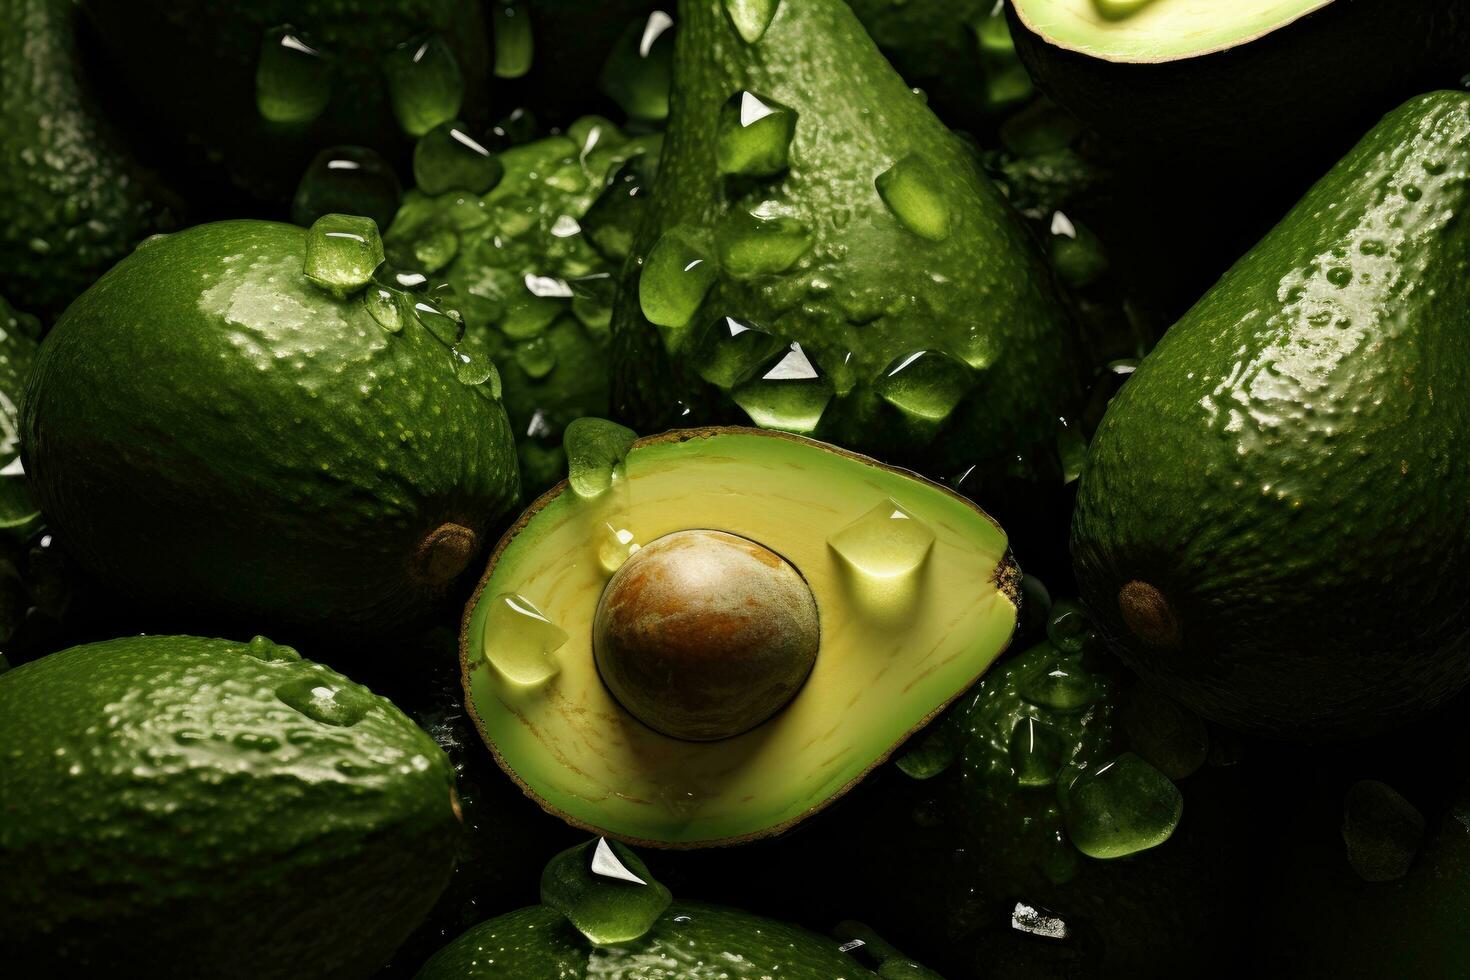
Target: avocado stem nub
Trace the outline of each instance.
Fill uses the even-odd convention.
[[[425,536],[415,554],[414,571],[420,581],[431,586],[447,585],[461,574],[479,550],[479,536],[474,530],[454,522],[445,522]]]
[[[1128,629],[1149,646],[1164,649],[1178,649],[1182,642],[1182,626],[1165,596],[1154,585],[1138,580],[1130,580],[1119,590],[1118,599],[1119,610]]]

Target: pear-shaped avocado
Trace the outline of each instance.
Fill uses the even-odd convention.
[[[267,222],[235,221],[199,226],[142,246],[79,298],[42,344],[23,410],[23,460],[34,494],[48,520],[80,561],[109,586],[178,615],[202,611],[341,630],[401,628],[426,615],[477,553],[492,524],[517,498],[514,448],[492,364],[455,349],[459,324],[425,297],[366,282],[382,252],[370,219],[323,219],[313,231]]]
[[[185,636],[133,637],[74,647],[0,675],[0,739],[7,761],[0,771],[0,941],[14,976],[214,977],[270,980],[303,977],[361,980],[381,965],[429,908],[450,877],[461,830],[452,768],[440,748],[389,702],[334,672],[259,637],[247,644]]]
[[[972,450],[1017,469],[1054,470],[1057,416],[1074,392],[1068,323],[1042,256],[996,186],[980,173],[967,146],[939,121],[882,56],[842,0],[775,2],[689,0],[681,4],[671,119],[647,222],[626,268],[614,320],[614,411],[640,429],[722,420],[806,434],[949,474],[975,461]]]
[[[845,792],[980,675],[1007,644],[1016,623],[1016,573],[1003,531],[972,503],[938,485],[821,443],[757,429],[680,430],[632,443],[606,422],[601,443],[588,443],[586,420],[568,431],[571,480],[542,496],[503,538],[466,613],[461,640],[468,707],[501,766],[543,807],[572,824],[648,846],[691,847],[767,836],[799,822]]]
[[[1442,91],[1415,99],[1386,117],[1168,333],[1112,401],[1089,453],[1074,519],[1071,549],[1083,594],[1129,663],[1202,714],[1245,728],[1318,738],[1385,727],[1424,713],[1470,680],[1470,610],[1457,585],[1470,571],[1470,522],[1455,489],[1470,483],[1470,432],[1461,419],[1470,388],[1465,369],[1470,290],[1462,270],[1470,255],[1470,228],[1460,214],[1470,203],[1470,93]]]

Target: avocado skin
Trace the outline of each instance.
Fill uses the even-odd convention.
[[[76,558],[106,584],[178,617],[201,611],[348,632],[404,629],[430,614],[455,569],[425,574],[420,549],[433,530],[452,522],[474,533],[464,564],[517,495],[518,476],[511,433],[500,403],[456,380],[447,347],[412,321],[397,335],[380,329],[356,296],[338,301],[302,276],[306,232],[290,225],[234,220],[195,227],[138,249],[78,300],[43,343],[23,406],[23,460],[42,511]]]
[[[81,0],[107,56],[107,70],[120,80],[151,124],[151,137],[178,159],[177,177],[199,183],[201,194],[219,198],[229,194],[229,183],[259,201],[286,202],[318,149],[338,144],[366,145],[405,165],[414,140],[401,132],[390,107],[381,59],[398,44],[430,31],[441,33],[456,57],[464,77],[463,119],[483,122],[491,84],[489,42],[481,5],[473,0],[253,0],[249,3],[223,4],[201,0]],[[308,41],[333,57],[332,99],[322,116],[303,126],[274,125],[258,115],[255,75],[264,32],[287,24],[304,34]]]
[[[95,102],[80,63],[74,4],[67,0],[0,0],[0,151],[0,291],[24,307],[48,318],[56,317],[70,301],[144,237],[173,227],[180,207],[177,200],[141,167],[103,116]]]
[[[1338,0],[1263,37],[1223,51],[1162,63],[1111,62],[1052,45],[1025,26],[1013,3],[1007,4],[1016,51],[1040,89],[1145,165],[1163,171],[1185,164],[1240,178],[1237,167],[1250,166],[1254,185],[1258,175],[1269,183],[1285,174],[1311,176],[1335,159],[1382,114],[1414,94],[1455,83],[1470,67],[1470,11],[1442,0]],[[1260,170],[1261,147],[1269,147],[1277,175]]]
[[[1074,515],[1072,549],[1078,581],[1104,632],[1130,664],[1202,714],[1244,729],[1315,739],[1382,729],[1428,711],[1470,679],[1470,610],[1458,584],[1470,570],[1470,523],[1455,490],[1470,484],[1470,437],[1463,422],[1466,308],[1470,230],[1459,213],[1470,204],[1470,93],[1438,92],[1414,99],[1389,115],[1167,334],[1114,399],[1091,446]],[[1131,634],[1121,619],[1119,590],[1134,579],[1156,586],[1172,608],[1182,640],[1177,650],[1151,646]]]
[[[451,767],[438,746],[386,700],[281,646],[187,637],[131,637],[72,648],[7,672],[0,681],[0,738],[8,754],[0,781],[0,941],[17,976],[89,975],[95,970],[119,977],[360,978],[370,975],[423,915],[448,880],[459,836]],[[371,703],[362,719],[345,728],[321,723],[286,705],[276,694],[283,684],[303,680],[351,690]]]
[[[748,980],[777,975],[794,980],[831,980],[835,977],[874,975],[837,949],[837,943],[798,927],[737,910],[693,902],[675,901],[644,938],[615,947],[593,948],[558,912],[544,905],[520,909],[473,927],[430,959],[416,976],[416,980],[470,980],[511,977],[521,980],[562,980],[569,977],[597,977],[612,980],[659,980],[666,977],[706,975]]]
[[[814,437],[946,475],[977,461],[968,450],[979,446],[988,460],[1038,467],[1053,459],[1057,409],[1077,397],[1070,325],[1043,258],[997,187],[978,172],[965,145],[926,108],[881,55],[852,11],[840,0],[783,3],[761,41],[746,45],[730,22],[720,0],[681,2],[671,119],[646,223],[626,266],[613,323],[613,407],[620,417],[639,432],[699,423],[751,423],[726,395],[702,383],[687,355],[693,342],[671,356],[658,329],[641,316],[638,273],[661,233],[680,224],[710,231],[728,213],[772,199],[785,202],[810,231],[813,245],[788,273],[744,279],[720,275],[690,327],[696,332],[728,314],[800,343],[823,371],[852,385],[829,404]],[[790,107],[799,113],[788,174],[748,186],[720,177],[716,154],[720,109],[742,89]],[[872,386],[895,359],[921,349],[937,349],[962,361],[986,363],[944,424],[916,428],[881,401]],[[901,158],[920,154],[949,200],[952,230],[945,241],[929,242],[901,226],[877,194],[874,180]]]

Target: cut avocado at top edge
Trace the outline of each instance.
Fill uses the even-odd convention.
[[[605,493],[583,498],[562,484],[538,500],[502,539],[462,621],[461,648],[468,707],[500,765],[544,808],[573,825],[646,846],[684,848],[736,843],[786,830],[842,795],[975,680],[1006,647],[1016,624],[1018,575],[1003,530],[965,498],[906,472],[806,438],[752,429],[714,428],[671,432],[635,442]],[[680,718],[719,718],[716,730],[689,731]],[[804,613],[813,604],[819,620],[815,638]]]

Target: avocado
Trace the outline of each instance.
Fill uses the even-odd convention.
[[[501,374],[506,409],[518,438],[524,491],[534,497],[566,474],[560,435],[573,418],[609,414],[608,333],[615,276],[626,251],[622,246],[641,216],[640,192],[650,177],[659,147],[659,136],[629,137],[604,117],[584,117],[570,124],[565,133],[506,148],[494,156],[502,175],[487,192],[453,186],[428,195],[422,187],[409,193],[384,237],[388,256],[401,269],[425,276],[445,303],[462,312],[468,343],[493,358]],[[434,178],[447,168],[432,169],[427,136],[420,149],[421,173]],[[460,175],[449,183],[468,182]]]
[[[214,198],[227,198],[231,183],[258,200],[286,202],[314,154],[337,143],[369,146],[396,160],[405,156],[410,145],[403,131],[415,137],[427,126],[459,116],[480,120],[486,112],[490,72],[489,37],[480,3],[469,0],[393,0],[387,3],[356,0],[285,0],[222,5],[202,0],[118,3],[88,0],[82,4],[100,39],[110,71],[149,118],[153,138],[169,148],[181,175],[199,183]]]
[[[625,270],[613,322],[614,413],[640,431],[707,422],[737,422],[810,435],[944,476],[979,462],[981,473],[1000,474],[1007,467],[1056,477],[1057,415],[1076,393],[1068,319],[1041,254],[995,185],[979,173],[968,147],[936,118],[883,58],[847,5],[836,0],[775,4],[727,4],[716,0],[681,3],[672,115],[647,219]]]
[[[8,671],[0,679],[0,739],[7,757],[0,774],[0,939],[10,968],[25,976],[107,974],[127,977],[366,978],[424,914],[449,878],[460,830],[451,767],[435,743],[387,701],[351,681],[259,636],[248,644],[183,636],[141,636],[75,647]]]
[[[177,200],[141,166],[95,102],[91,81],[81,62],[75,6],[70,0],[5,0],[0,5],[0,163],[0,293],[47,318],[54,318],[101,273],[129,252],[138,241],[173,226],[180,210]]]
[[[1459,337],[1470,297],[1459,269],[1470,257],[1470,230],[1456,215],[1470,200],[1470,93],[1438,92],[1414,99],[1386,117],[1171,329],[1112,400],[1088,454],[1071,531],[1074,566],[1084,597],[1130,666],[1206,716],[1245,729],[1316,739],[1382,729],[1426,712],[1470,680],[1469,610],[1452,585],[1470,569],[1470,524],[1454,502],[1454,487],[1470,479],[1459,399],[1469,397]]]
[[[1464,52],[1470,41],[1470,23],[1454,5],[1434,0],[1012,0],[1009,5],[1016,48],[1040,88],[1154,172],[1189,166],[1238,177],[1240,166],[1248,166],[1254,179],[1271,182],[1283,172],[1311,174],[1345,150],[1375,119],[1407,97],[1435,86],[1454,84],[1470,66]],[[1271,147],[1270,166],[1261,167],[1261,148]]]
[[[198,226],[140,247],[79,298],[42,344],[23,407],[22,457],[33,491],[48,521],[82,565],[115,589],[178,617],[196,614],[235,615],[336,631],[400,630],[429,613],[476,554],[495,521],[517,498],[517,470],[493,364],[455,347],[459,323],[425,297],[366,281],[382,252],[371,220],[328,216],[310,231],[270,222],[232,221]]]
[[[41,333],[39,321],[34,317],[17,311],[0,295],[0,533],[22,539],[38,527],[39,512],[28,489],[20,456],[20,424],[19,413],[23,392],[34,362]]]
[[[730,980],[753,980],[777,976],[800,980],[831,980],[875,976],[938,980],[938,976],[912,961],[861,926],[862,938],[840,944],[802,928],[740,910],[694,902],[674,901],[632,851],[601,838],[558,855],[548,864],[541,887],[543,904],[512,911],[471,928],[429,960],[417,974],[417,980],[465,980],[510,976],[531,980],[604,977],[626,980],[716,976]]]
[[[567,433],[572,476],[535,502],[500,542],[466,612],[460,639],[468,708],[500,765],[541,805],[570,824],[648,846],[685,848],[768,836],[797,823],[842,795],[975,679],[1005,647],[1016,624],[1017,576],[1004,532],[968,500],[913,475],[808,439],[751,428],[680,430],[634,442],[630,432],[603,431],[600,442],[583,445],[583,433],[610,424],[581,419]]]

